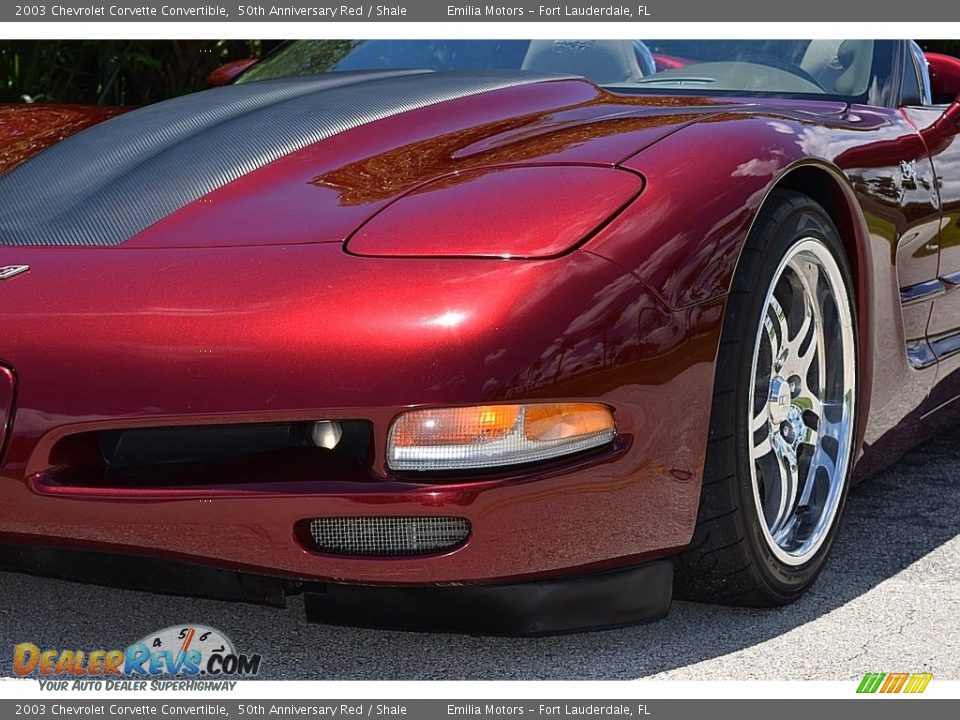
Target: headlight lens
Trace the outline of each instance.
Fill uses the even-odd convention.
[[[616,433],[612,410],[605,405],[592,403],[538,403],[519,405],[497,405],[415,410],[400,415],[391,426],[388,439],[388,466],[395,470],[436,471],[489,468],[542,461],[600,446],[611,441]]]
[[[638,196],[643,186],[642,178],[631,172],[596,166],[555,165],[551,166],[517,166],[468,170],[440,177],[410,191],[372,216],[348,240],[346,248],[350,254],[375,257],[452,257],[547,258],[567,252],[590,236]]]

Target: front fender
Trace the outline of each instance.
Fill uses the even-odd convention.
[[[724,113],[692,125],[623,163],[644,175],[647,186],[637,202],[587,248],[632,270],[672,308],[685,308],[727,295],[741,252],[760,208],[774,189],[787,188],[807,193],[819,201],[831,215],[843,239],[855,278],[859,322],[861,402],[858,435],[865,447],[884,445],[905,415],[924,401],[933,376],[914,370],[907,361],[906,342],[924,324],[901,309],[900,288],[937,273],[936,237],[939,227],[939,203],[933,171],[918,132],[896,110],[852,106],[842,115],[823,117]],[[901,175],[901,163],[917,167],[918,180],[907,183]],[[864,466],[864,474],[888,463],[882,460]]]
[[[590,242],[589,249],[631,269],[672,307],[680,308],[721,297],[728,292],[742,247],[763,201],[796,167],[811,164],[818,165],[838,179],[850,183],[842,168],[845,161],[860,162],[865,154],[850,151],[903,136],[904,130],[880,114],[817,116],[815,122],[803,112],[761,115],[727,112],[704,119],[623,162],[623,166],[644,174],[646,185],[641,197],[606,233]]]

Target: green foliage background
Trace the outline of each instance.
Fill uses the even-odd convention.
[[[960,57],[960,40],[917,40],[918,44],[926,51],[938,52],[956,57]]]
[[[21,41],[0,39],[0,102],[48,102],[116,105],[140,105],[205,88],[205,77],[217,66],[227,61],[250,57],[259,58],[278,45],[279,41],[257,40],[81,40]],[[924,49],[960,56],[960,40],[919,40]]]
[[[204,88],[206,76],[217,66],[230,60],[261,56],[277,45],[277,41],[250,40],[246,41],[220,40],[82,40],[20,41],[3,39],[0,43],[0,102],[48,102],[116,105],[140,105]]]

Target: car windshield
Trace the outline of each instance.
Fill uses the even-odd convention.
[[[424,69],[436,71],[465,70],[516,70],[584,76],[605,87],[621,92],[761,95],[866,101],[877,73],[878,43],[872,40],[488,40],[378,40],[356,41],[306,40],[288,42],[238,78],[238,83],[347,70]]]

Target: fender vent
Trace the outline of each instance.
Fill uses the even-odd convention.
[[[423,555],[446,551],[455,548],[465,541],[469,535],[471,527],[468,519],[455,517],[337,517],[317,518],[310,521],[309,530],[316,549],[321,552],[340,555],[390,557]]]

